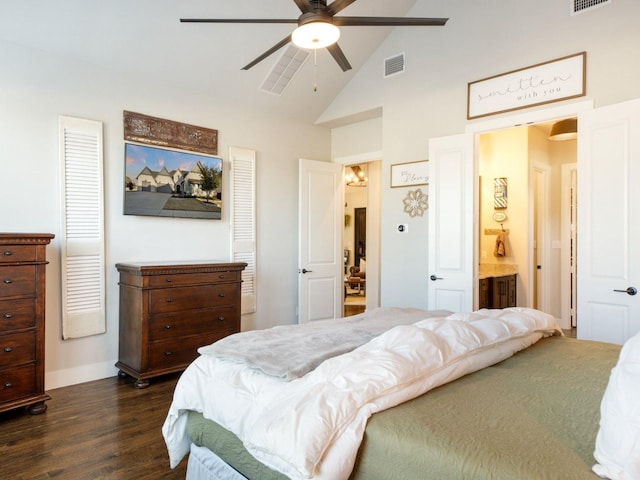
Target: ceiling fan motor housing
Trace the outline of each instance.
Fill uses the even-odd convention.
[[[304,13],[299,17],[298,26],[302,26],[309,23],[317,22],[321,22],[332,23],[332,17],[323,11],[317,11]]]

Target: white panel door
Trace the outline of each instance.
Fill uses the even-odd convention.
[[[472,134],[464,134],[429,140],[430,177],[429,182],[429,255],[428,308],[431,310],[442,309],[454,311],[472,311],[474,306],[474,246],[476,241],[474,215],[475,198],[477,198],[474,163],[474,143]]]
[[[343,284],[342,275],[343,262],[342,253],[343,191],[342,177],[343,165],[331,163],[300,159],[299,171],[299,288],[298,319],[299,323],[341,317],[342,313]]]
[[[578,289],[577,332],[578,338],[603,341],[620,344],[640,330],[640,296],[635,293],[640,286],[640,178],[640,99],[593,110],[579,115],[578,160],[578,231],[577,246],[578,252],[577,281]]]

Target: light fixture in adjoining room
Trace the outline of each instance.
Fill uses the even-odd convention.
[[[577,139],[577,118],[569,118],[567,119],[561,120],[553,124],[551,128],[549,136],[549,140],[554,141],[558,141],[573,140]]]
[[[358,165],[354,165],[350,167],[351,171],[345,174],[346,186],[361,187],[367,186],[368,179],[364,168]]]
[[[336,43],[340,36],[340,32],[339,28],[331,23],[329,19],[315,13],[309,13],[302,16],[299,22],[299,26],[294,30],[291,36],[292,42],[300,48],[307,49],[315,49],[327,47]]]

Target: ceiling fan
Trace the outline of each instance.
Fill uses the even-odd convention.
[[[299,25],[293,32],[241,69],[247,70],[263,60],[290,42],[301,48],[310,49],[326,48],[341,68],[346,71],[352,68],[345,55],[337,43],[340,33],[338,26],[443,26],[449,18],[368,17],[334,16],[357,0],[335,0],[327,5],[326,0],[293,0],[302,13],[298,19],[257,19],[181,18],[179,22],[188,23],[256,23],[260,24],[275,23],[293,23]]]

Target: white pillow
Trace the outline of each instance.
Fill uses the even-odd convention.
[[[594,456],[598,463],[593,466],[593,471],[601,477],[616,480],[631,480],[640,478],[640,332],[624,344],[617,364],[613,369],[601,403],[601,412],[600,427],[597,435]]]
[[[360,273],[366,273],[366,262],[364,258],[361,258],[360,261],[359,265],[359,269]]]

